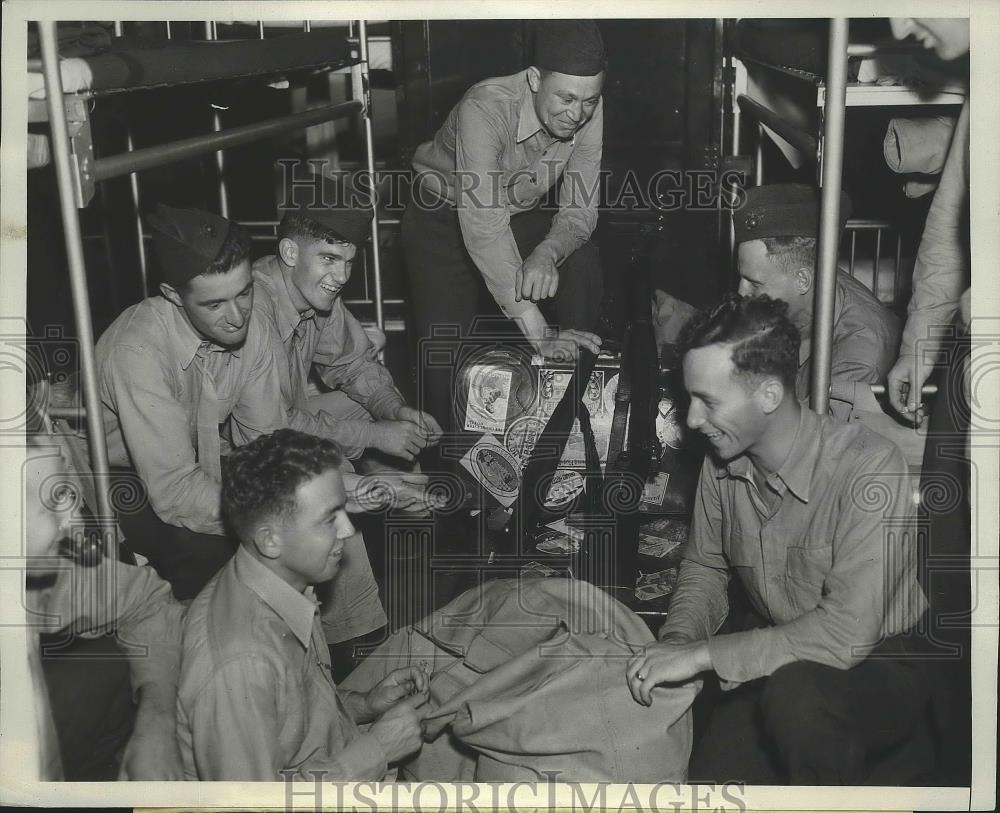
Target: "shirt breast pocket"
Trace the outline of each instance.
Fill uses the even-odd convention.
[[[815,596],[817,600],[821,597],[823,584],[832,564],[832,545],[809,547],[788,547],[786,555],[786,579],[795,587]]]

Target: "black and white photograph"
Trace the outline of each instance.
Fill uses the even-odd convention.
[[[3,3],[2,240],[0,247],[0,538],[0,799],[32,806],[501,811],[523,810],[995,809],[1000,455],[1000,99],[1000,5],[993,2],[663,3],[49,2]]]

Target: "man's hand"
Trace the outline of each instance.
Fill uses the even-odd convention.
[[[429,691],[421,694],[416,694],[400,701],[381,716],[370,728],[370,732],[379,742],[386,754],[388,763],[394,763],[399,761],[420,749],[423,743],[422,705],[426,702]]]
[[[664,640],[647,646],[644,650],[631,658],[626,669],[627,683],[634,699],[645,706],[652,706],[652,691],[655,686],[666,683],[682,683],[686,682],[701,672],[711,669],[711,661],[707,641],[688,643],[676,643],[670,640]]]
[[[559,282],[559,273],[555,260],[546,253],[535,251],[524,261],[515,276],[515,301],[520,301],[526,299],[534,302],[555,296]]]
[[[387,508],[402,510],[419,514],[426,514],[429,509],[441,507],[433,496],[427,492],[429,478],[426,474],[386,471],[362,476],[352,482],[347,509],[348,513],[357,513],[381,510]]]
[[[900,356],[887,375],[887,388],[891,405],[900,415],[913,421],[917,426],[923,422],[922,389],[933,368],[922,363],[917,354],[906,354]]]
[[[371,425],[372,442],[373,446],[384,453],[410,461],[414,460],[419,453],[428,443],[421,426],[408,420],[380,420]]]
[[[558,362],[569,363],[575,361],[579,353],[579,349],[583,348],[596,355],[600,352],[601,338],[595,334],[589,332],[577,330],[561,330],[554,337],[538,340],[536,345],[538,352],[547,359]]]
[[[163,692],[163,697],[153,697],[149,690],[145,690],[140,697],[140,702],[133,731],[125,750],[119,774],[119,780],[146,781],[179,781],[184,779],[183,764],[177,742],[176,727],[176,710],[166,695],[173,693]]]
[[[401,420],[408,421],[417,425],[423,433],[428,445],[434,445],[439,441],[443,431],[437,421],[429,413],[404,405],[398,408],[395,415],[396,420]]]
[[[384,679],[368,692],[367,699],[367,705],[372,717],[377,717],[385,713],[401,700],[420,695],[425,702],[429,695],[429,681],[428,676],[424,670],[416,666],[410,666],[393,670]]]

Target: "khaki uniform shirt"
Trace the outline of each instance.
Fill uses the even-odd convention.
[[[41,774],[42,781],[62,780],[62,767],[56,734],[39,657],[38,634],[60,632],[94,638],[116,629],[118,642],[129,659],[133,696],[136,700],[141,690],[148,686],[166,686],[174,690],[179,679],[183,608],[172,596],[170,586],[149,567],[138,567],[105,559],[93,567],[83,567],[66,560],[51,585],[41,588],[27,588],[25,595],[26,620],[30,628],[29,640],[35,698],[39,715]]]
[[[259,259],[253,266],[255,319],[259,316],[271,321],[282,347],[277,356],[288,361],[280,366],[281,393],[289,409],[289,421],[292,428],[337,441],[348,458],[358,458],[371,443],[370,421],[344,420],[327,412],[312,413],[307,406],[308,396],[306,387],[310,371],[314,371],[327,387],[341,391],[366,409],[376,420],[393,417],[396,409],[405,402],[387,369],[375,360],[375,351],[362,326],[338,297],[328,315],[311,310],[301,313],[293,305],[279,259],[275,255]]]
[[[178,735],[186,778],[203,780],[282,781],[283,775],[312,782],[311,770],[323,771],[322,780],[381,780],[387,773],[387,756],[374,735],[360,732],[341,700],[331,674],[329,654],[310,587],[304,595],[290,586],[241,548],[189,607],[184,628],[184,659],[178,699]]]
[[[530,301],[515,302],[514,282],[522,260],[510,227],[510,215],[534,207],[558,181],[558,211],[543,245],[554,250],[559,263],[588,241],[596,225],[603,136],[603,99],[598,102],[593,117],[568,142],[551,138],[537,117],[525,70],[509,76],[488,79],[471,87],[432,140],[417,147],[413,161],[418,183],[429,192],[426,203],[439,196],[456,206],[466,248],[485,280],[490,293],[507,316],[514,318],[534,306]]]
[[[279,397],[280,383],[268,326],[261,320],[251,319],[246,340],[239,349],[230,350],[205,342],[185,320],[179,308],[162,297],[151,297],[125,310],[102,335],[96,346],[97,371],[110,464],[135,468],[147,489],[152,508],[163,522],[203,533],[223,535],[220,500],[221,483],[198,463],[198,409],[202,371],[195,359],[201,349],[214,384],[218,403],[218,415],[234,445],[242,445],[257,437],[288,425]]]
[[[886,375],[896,360],[900,337],[900,324],[898,318],[875,297],[865,286],[839,269],[836,279],[833,336],[831,352],[831,412],[843,421],[849,417],[853,400],[853,383],[884,383]],[[800,363],[796,380],[796,394],[800,401],[808,403],[810,393],[811,371],[811,339],[806,336],[800,347]]]
[[[928,212],[913,271],[912,292],[900,355],[921,353],[923,357],[941,345],[941,331],[951,325],[963,302],[966,307],[962,320],[967,323],[969,316],[968,305],[970,293],[969,219],[969,201],[970,111],[967,99],[958,119],[938,187]]]
[[[911,629],[927,607],[916,576],[915,510],[905,461],[895,445],[860,424],[845,424],[803,408],[791,453],[782,468],[767,481],[777,500],[770,510],[755,487],[751,461],[743,455],[725,465],[706,457],[697,491],[691,532],[672,602],[659,637],[672,633],[692,641],[708,639],[713,668],[724,681],[743,682],[769,675],[783,665],[796,661],[810,661],[844,669],[862,661],[881,640]],[[726,584],[732,572],[741,580],[757,613],[773,626],[714,636],[728,614]]]

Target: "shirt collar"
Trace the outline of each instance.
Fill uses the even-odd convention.
[[[781,494],[786,488],[804,503],[808,503],[812,476],[819,460],[821,439],[820,426],[820,418],[810,409],[804,406],[800,410],[799,422],[791,450],[786,460],[775,474],[768,478]],[[737,477],[752,481],[752,464],[748,456],[742,454],[717,471],[717,477]]]
[[[535,110],[533,102],[533,94],[527,80],[526,72],[524,78],[524,86],[519,106],[518,122],[516,139],[518,143],[523,142],[543,128]]]
[[[539,132],[548,135],[538,117],[534,105],[533,94],[527,82],[526,73],[524,79],[524,86],[519,104],[516,142],[521,143]],[[576,133],[569,142],[571,147],[575,145]]]
[[[257,560],[241,545],[236,552],[234,567],[236,578],[252,591],[277,614],[293,633],[305,649],[310,649],[312,632],[318,606],[311,586],[304,593],[300,593]]]
[[[184,316],[181,308],[164,299],[168,308],[168,319],[172,328],[167,339],[170,344],[174,356],[180,360],[182,369],[187,370],[203,347],[208,352],[227,352],[238,358],[240,354],[240,348],[226,348],[204,339],[201,335],[197,333]]]
[[[284,265],[277,256],[272,255],[268,260],[265,268],[265,272],[272,282],[271,288],[275,305],[275,319],[280,338],[284,342],[292,335],[302,322],[310,319],[316,314],[312,308],[300,313],[294,305],[291,294],[288,287],[290,283],[284,271]]]

